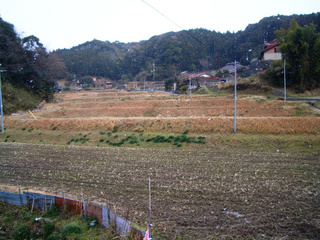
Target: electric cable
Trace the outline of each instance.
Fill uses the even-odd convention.
[[[200,43],[201,44],[206,46],[206,44],[205,44],[200,40],[194,36],[188,31],[187,31],[182,27],[176,23],[168,17],[154,7],[145,1],[143,0],[141,1],[158,13],[169,21],[176,26],[189,35],[194,39]]]

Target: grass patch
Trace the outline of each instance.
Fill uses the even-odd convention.
[[[34,130],[30,133],[26,131],[8,129],[4,132],[7,134],[0,134],[0,142],[7,142],[40,144],[61,145],[73,145],[97,146],[98,144],[102,147],[114,146],[119,147],[136,147],[143,148],[162,149],[168,147],[177,147],[173,142],[177,142],[182,145],[181,149],[194,151],[198,150],[203,151],[225,151],[244,152],[248,151],[255,152],[272,152],[276,151],[278,146],[282,151],[295,153],[299,152],[304,153],[320,153],[320,140],[318,135],[310,134],[279,135],[255,134],[248,135],[239,133],[235,134],[216,134],[214,133],[198,136],[188,133],[188,135],[178,134],[150,133],[146,132],[142,135],[132,132],[117,132],[118,138],[114,138],[112,133],[110,132],[102,136],[99,131],[90,133],[90,138],[82,136],[87,134],[79,135],[79,132],[58,130],[54,131],[38,130]]]
[[[146,142],[161,143],[173,143],[174,146],[181,147],[183,143],[190,143],[203,144],[207,143],[203,140],[207,137],[201,137],[201,136],[197,138],[195,137],[187,137],[188,131],[184,131],[182,134],[182,135],[175,136],[171,135],[167,137],[160,135],[158,135],[154,137],[146,139]]]
[[[90,222],[98,220],[92,217],[83,218],[80,216],[72,216],[58,211],[56,206],[42,214],[41,212],[36,209],[31,213],[28,206],[19,207],[2,202],[0,202],[0,212],[1,234],[0,239],[12,239],[19,240],[32,239],[59,240],[66,239],[64,240],[77,239],[103,239],[108,240],[119,238],[112,229],[107,229],[103,228],[97,224],[94,224],[94,227],[90,226]]]
[[[298,109],[296,109],[295,117],[296,116],[297,117],[301,117],[302,111],[299,107]]]
[[[84,144],[89,141],[90,141],[90,139],[85,137],[81,137],[83,138],[78,138],[69,140],[67,143],[68,145],[72,143],[72,142],[76,143],[80,142],[80,143]]]

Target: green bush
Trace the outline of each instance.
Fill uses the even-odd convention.
[[[73,235],[81,234],[82,231],[80,226],[79,225],[71,224],[69,225],[67,225],[63,227],[62,232],[62,239],[64,239],[68,236]]]
[[[50,223],[48,223],[42,226],[42,227],[44,235],[44,237],[45,239],[49,237],[53,232],[55,228],[54,224]]]
[[[29,239],[30,237],[31,232],[30,231],[28,227],[29,226],[23,225],[19,225],[16,229],[14,233],[14,239],[17,240],[22,240]]]
[[[13,87],[10,83],[3,83],[2,87],[3,87],[2,91],[3,101],[3,110],[4,114],[10,114],[16,112],[20,110],[25,111],[25,110],[34,109],[39,105],[41,101],[38,97],[34,96],[31,92],[27,92],[27,91],[21,88],[17,88]]]
[[[59,216],[59,211],[57,206],[56,205],[52,205],[51,209],[47,210],[42,216],[42,217],[49,218],[53,218]]]
[[[59,233],[58,232],[54,232],[45,239],[47,240],[59,240],[60,238]]]

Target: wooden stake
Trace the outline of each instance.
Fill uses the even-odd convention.
[[[149,232],[150,237],[151,235],[151,181],[149,176],[149,226],[148,224]]]
[[[44,211],[46,211],[46,195],[45,193],[44,200]]]
[[[33,198],[31,210],[32,213],[33,211],[35,200],[34,196]]]

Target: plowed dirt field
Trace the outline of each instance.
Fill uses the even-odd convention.
[[[129,148],[110,148],[40,145],[13,143],[0,143],[0,183],[8,185],[18,186],[60,194],[63,190],[67,197],[79,199],[82,191],[85,201],[108,204],[119,214],[135,222],[141,226],[146,226],[148,217],[148,177],[151,177],[152,201],[152,222],[154,226],[156,239],[295,239],[320,238],[320,158],[319,154],[267,153],[249,153],[141,149]]]

